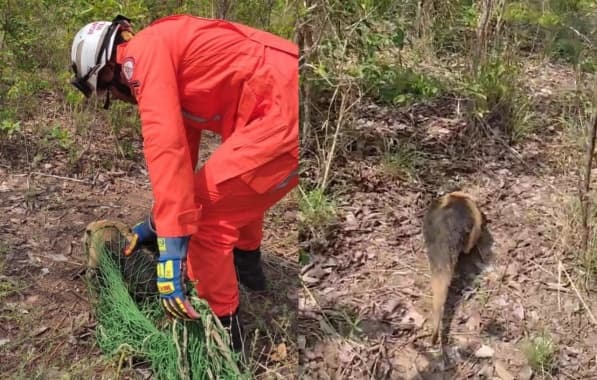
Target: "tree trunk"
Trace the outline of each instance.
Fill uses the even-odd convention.
[[[425,49],[424,53],[429,55],[433,50],[432,46],[433,38],[433,34],[432,30],[433,24],[434,0],[420,0],[418,4],[417,12],[416,29],[421,48]]]
[[[477,73],[480,66],[484,63],[486,59],[489,35],[489,29],[492,12],[494,4],[493,0],[482,0],[481,5],[481,11],[479,17],[476,34],[477,36],[477,42],[473,58],[473,69],[474,73]]]
[[[316,59],[316,52],[312,50],[314,42],[313,31],[314,18],[309,15],[305,18],[297,20],[297,38],[300,54],[299,65],[302,73],[305,69],[305,64]],[[308,75],[301,74],[302,79],[300,84],[301,106],[301,139],[302,137],[301,146],[308,137],[310,131],[311,105],[311,95],[310,86],[306,78]],[[304,0],[302,5],[305,9],[309,9],[313,4],[315,0]]]
[[[581,242],[582,244],[582,248],[588,263],[591,253],[588,249],[589,248],[590,228],[589,222],[590,208],[591,208],[589,196],[591,180],[592,163],[595,145],[595,141],[597,129],[597,102],[597,82],[596,82],[594,91],[593,106],[594,108],[592,118],[592,122],[589,129],[587,147],[585,154],[585,166],[584,185],[581,191],[582,222],[583,234]]]
[[[222,19],[227,19],[228,15],[234,4],[234,0],[214,0],[215,16],[215,18]]]

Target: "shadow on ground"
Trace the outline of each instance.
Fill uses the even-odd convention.
[[[452,324],[455,311],[463,300],[476,292],[476,284],[484,268],[492,264],[495,259],[493,249],[494,239],[487,225],[485,227],[476,248],[469,255],[461,254],[458,260],[455,277],[452,282],[446,303],[444,319],[444,329],[441,333],[444,342],[449,342],[450,333],[449,328]]]
[[[259,377],[270,378],[274,374],[279,378],[294,378],[296,374],[296,366],[298,362],[298,356],[296,347],[297,307],[297,291],[299,278],[298,271],[298,263],[290,261],[282,257],[266,251],[264,257],[264,269],[268,284],[267,290],[262,292],[253,292],[241,287],[240,315],[244,324],[245,331],[244,338],[245,354],[254,374]]]

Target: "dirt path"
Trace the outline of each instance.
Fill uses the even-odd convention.
[[[104,358],[95,343],[95,323],[93,311],[89,308],[84,280],[84,258],[80,240],[87,223],[100,219],[116,219],[132,225],[148,212],[151,202],[151,193],[143,163],[139,142],[136,137],[118,136],[130,143],[134,153],[131,157],[122,157],[116,148],[115,137],[99,126],[91,126],[84,137],[71,128],[75,146],[86,147],[76,162],[69,161],[69,152],[62,149],[48,149],[32,131],[36,124],[26,125],[24,135],[1,147],[0,166],[0,253],[0,379],[57,379],[67,375],[85,379],[114,378],[119,358]],[[298,279],[296,236],[294,225],[295,203],[290,195],[267,214],[264,242],[265,267],[272,289],[261,295],[251,295],[242,290],[242,317],[245,321],[252,369],[257,373],[276,374],[284,378],[292,378],[298,360],[295,345],[296,291],[292,291]],[[121,370],[121,376],[133,379],[147,378],[147,369],[142,368]],[[218,142],[209,134],[202,143],[202,160]]]
[[[458,379],[475,378],[529,379],[529,370],[522,347],[525,339],[545,331],[557,346],[555,379],[597,379],[597,331],[564,272],[558,272],[559,261],[578,286],[579,281],[572,260],[562,251],[563,239],[575,235],[566,219],[576,197],[577,176],[571,163],[579,156],[567,146],[564,132],[556,120],[562,107],[553,107],[571,87],[573,75],[559,66],[529,68],[529,76],[537,105],[541,105],[541,130],[516,148],[522,156],[520,160],[501,144],[491,141],[465,142],[465,124],[456,114],[457,104],[452,100],[442,100],[430,107],[418,106],[402,111],[364,105],[355,127],[359,140],[355,151],[346,153],[333,185],[342,219],[336,231],[323,245],[327,249],[315,256],[302,275],[308,286],[302,294],[299,333],[306,346],[301,355],[303,378],[400,379]],[[450,332],[443,359],[429,343],[426,321],[430,307],[428,266],[421,236],[421,215],[432,196],[459,186],[477,198],[491,221],[493,263],[475,278],[455,280],[449,303],[456,309],[447,313]],[[407,161],[413,166],[409,173],[395,173],[379,153],[389,141],[406,147],[410,143],[422,148]],[[593,311],[597,310],[597,296],[594,292],[589,298],[583,297]]]

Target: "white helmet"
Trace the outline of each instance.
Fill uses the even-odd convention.
[[[112,22],[106,21],[98,21],[90,23],[81,28],[75,36],[71,50],[71,60],[72,66],[75,76],[71,83],[83,93],[86,97],[90,97],[93,92],[97,90],[97,77],[99,72],[106,64],[110,60],[115,39],[121,25],[121,23],[131,21],[125,17],[118,15]]]

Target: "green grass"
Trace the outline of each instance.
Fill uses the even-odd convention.
[[[382,164],[382,169],[386,175],[388,175],[393,178],[398,178],[410,180],[416,175],[416,169],[420,164],[423,158],[422,155],[413,144],[404,143],[392,148],[385,152],[381,162]]]
[[[523,351],[528,363],[534,371],[543,374],[548,374],[552,372],[555,367],[556,363],[557,346],[548,333],[542,331],[542,333],[534,335],[523,343]]]
[[[597,234],[592,226],[594,226],[597,219],[597,211],[594,206],[591,206],[593,211],[589,216],[588,224],[591,229],[588,239],[586,250],[583,253],[579,240],[579,231],[582,231],[582,206],[578,197],[574,197],[569,201],[565,211],[565,216],[569,225],[567,231],[567,238],[573,243],[566,247],[574,251],[572,252],[577,254],[577,266],[579,270],[583,275],[583,282],[589,291],[596,285],[597,277]],[[594,205],[597,200],[595,197],[591,197],[589,205]]]
[[[2,279],[0,281],[0,301],[1,301],[7,296],[15,289],[15,285],[9,281]]]
[[[2,277],[0,280],[0,302],[16,288],[14,283]],[[3,275],[6,268],[6,264],[4,256],[7,252],[7,248],[0,242],[0,275]]]
[[[102,110],[103,99],[86,99],[71,85],[70,50],[74,34],[87,23],[98,20],[110,20],[118,14],[123,14],[132,19],[135,30],[140,30],[158,18],[173,14],[188,13],[205,17],[214,17],[214,2],[206,0],[196,1],[166,1],[144,0],[135,1],[105,0],[90,2],[67,0],[61,2],[25,0],[19,2],[0,0],[0,95],[0,140],[26,131],[41,135],[50,129],[50,137],[61,149],[65,149],[72,157],[73,162],[78,153],[71,150],[76,143],[76,139],[94,124],[108,126],[117,136],[115,150],[122,158],[135,158],[134,150],[119,138],[122,131],[138,138],[139,122],[135,107],[114,101],[110,110]],[[231,8],[227,15],[229,19],[272,32],[289,39],[294,38],[296,19],[296,3],[280,0],[271,1],[241,0],[229,3]],[[47,110],[49,106],[63,106],[62,110]],[[56,122],[62,123],[60,127],[52,129]]]
[[[314,190],[302,191],[302,196],[299,202],[299,218],[301,221],[301,225],[307,226],[311,228],[322,228],[332,223],[335,219],[337,212],[335,202],[320,188],[315,188]]]
[[[63,149],[68,151],[73,143],[73,139],[68,129],[64,128],[59,124],[55,124],[51,129],[48,137],[54,141],[57,145]]]
[[[9,119],[5,119],[0,121],[0,138],[5,136],[9,138],[16,134],[20,133],[20,122]]]
[[[310,255],[302,249],[299,249],[299,263],[301,266],[305,266],[309,264],[311,259]]]
[[[472,106],[469,112],[469,119],[486,126],[494,131],[502,133],[510,142],[518,142],[535,129],[533,122],[534,117],[529,96],[524,92],[523,80],[519,64],[513,57],[507,57],[502,53],[499,55],[495,54],[490,57],[486,63],[482,64],[477,72],[465,79],[462,90],[466,97],[470,99]]]
[[[416,72],[413,68],[402,67],[398,65],[390,65],[377,62],[363,64],[362,68],[360,68],[363,84],[372,98],[383,104],[400,106],[428,100],[441,94],[442,90],[442,85],[438,80],[427,75]]]

